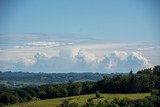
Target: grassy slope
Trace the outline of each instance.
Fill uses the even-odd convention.
[[[89,98],[93,98],[96,96],[93,94],[89,94],[91,95],[86,95],[74,96],[70,97],[58,98],[52,99],[42,100],[32,101],[24,103],[11,105],[5,106],[8,107],[55,107],[60,104],[62,100],[67,99],[69,99],[71,103],[72,102],[76,102],[80,104],[78,105],[83,105],[87,100]],[[112,100],[115,98],[119,98],[120,99],[126,97],[132,99],[140,99],[150,95],[149,93],[145,93],[141,94],[102,94],[100,95],[104,98],[94,99],[94,102],[98,102],[100,100],[104,101],[105,100],[111,101]]]

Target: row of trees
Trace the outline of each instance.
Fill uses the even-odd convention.
[[[152,69],[146,69],[139,71],[135,74],[134,75],[132,71],[130,71],[129,75],[119,75],[111,77],[112,78],[105,76],[102,80],[95,83],[95,89],[93,90],[98,90],[102,93],[141,93],[150,92],[154,89],[159,89],[160,87],[160,66],[156,66]]]
[[[14,89],[10,89],[4,86],[1,86],[0,89],[0,103],[5,104],[11,104],[19,102],[23,102],[32,100],[41,99],[46,99],[62,97],[80,95],[85,94],[89,94],[94,93],[97,91],[99,91],[101,93],[141,93],[150,92],[155,89],[156,89],[160,90],[160,66],[156,66],[152,69],[146,69],[139,71],[135,74],[134,75],[132,71],[127,75],[118,75],[111,77],[105,76],[102,80],[95,82],[90,81],[82,82],[78,82],[74,83],[70,82],[66,84],[47,85],[43,85],[35,87],[18,88]]]

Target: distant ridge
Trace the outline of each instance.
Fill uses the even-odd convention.
[[[113,73],[109,74],[95,73],[88,72],[84,73],[76,73],[72,72],[68,73],[42,73],[44,72],[37,73],[21,72],[15,72],[8,71],[4,72],[0,72],[0,84],[4,85],[8,85],[6,86],[14,88],[30,86],[35,86],[45,84],[50,84],[67,83],[69,81],[75,82],[84,81],[97,81],[102,79],[104,75],[105,76],[111,76],[120,74],[125,75],[128,73]]]

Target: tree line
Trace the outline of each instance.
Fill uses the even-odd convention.
[[[130,72],[128,75],[116,75],[111,77],[107,76],[104,76],[102,80],[95,82],[91,81],[81,82],[75,82],[69,81],[68,83],[62,84],[44,85],[33,87],[18,88],[12,89],[5,86],[0,86],[0,103],[1,105],[6,104],[11,104],[24,102],[33,100],[42,99],[58,98],[62,97],[79,95],[90,94],[94,93],[97,91],[99,91],[101,93],[143,93],[150,92],[156,89],[157,90],[159,91],[160,89],[160,66],[158,65],[153,68],[141,70],[134,74],[132,70]]]

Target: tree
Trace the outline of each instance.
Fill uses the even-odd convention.
[[[100,94],[99,91],[97,91],[95,92],[96,98],[100,98]]]
[[[153,74],[152,69],[150,68],[146,69],[144,69],[137,72],[137,74],[144,74],[149,75]]]
[[[131,69],[129,73],[129,76],[133,75],[133,70]]]
[[[35,90],[34,92],[33,90],[29,88],[25,88],[23,89],[33,97],[37,97],[36,96]]]
[[[16,91],[20,98],[21,96],[22,100],[25,99],[28,101],[32,99],[31,95],[24,90],[20,89],[16,89],[15,91]]]
[[[56,87],[52,86],[48,86],[46,90],[46,98],[53,98],[60,97],[60,95],[59,91]]]
[[[44,91],[40,91],[37,93],[37,97],[40,99],[46,99],[46,92]]]
[[[157,79],[155,83],[155,88],[159,90],[159,94],[158,94],[160,97],[160,65],[156,66],[153,68],[153,74],[157,76]]]
[[[0,85],[0,93],[4,92],[8,92],[9,90],[9,88],[4,85]]]
[[[60,97],[64,97],[68,96],[68,90],[67,92],[66,88],[62,87],[58,87],[59,92],[60,96]]]
[[[159,92],[157,96],[159,96],[160,98],[160,89],[157,91]]]
[[[75,83],[72,83],[68,85],[67,90],[69,95],[71,96],[80,95],[81,93],[82,88],[82,84],[79,82]]]
[[[155,89],[151,91],[151,95],[158,95],[159,94],[159,90]]]
[[[0,97],[0,102],[4,104],[9,104],[10,102],[10,97],[9,93],[5,93],[7,92],[3,93],[2,94]]]
[[[158,76],[159,78],[160,76],[160,65],[156,65],[158,66],[154,66],[153,70],[153,74]]]
[[[19,98],[15,96],[12,94],[10,96],[10,104],[13,104],[18,102]]]
[[[6,92],[2,93],[2,95],[0,97],[0,103],[7,104],[13,104],[17,102],[18,102],[19,98],[18,100],[18,97],[14,96],[13,94],[8,92]]]
[[[93,93],[93,89],[92,91],[94,84],[95,83],[91,81],[87,81],[82,83],[82,87],[81,94],[89,94]]]

